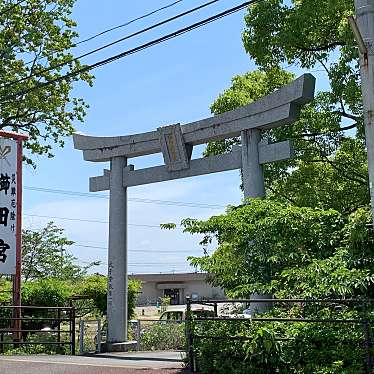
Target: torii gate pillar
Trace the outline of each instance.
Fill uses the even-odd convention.
[[[257,129],[253,129],[249,130],[241,131],[242,149],[242,172],[243,176],[244,198],[253,198],[264,197],[265,195],[263,168],[259,161],[259,144],[261,140],[261,130]]]
[[[127,164],[127,157],[113,157],[110,163],[110,191],[109,214],[109,239],[108,262],[108,283],[107,306],[108,333],[107,341],[111,344],[127,342],[128,288],[127,259],[127,187],[123,187],[123,171]]]

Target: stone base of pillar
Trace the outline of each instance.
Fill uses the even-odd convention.
[[[128,342],[110,343],[103,343],[101,346],[101,351],[102,353],[111,352],[125,352],[136,349],[137,347],[137,341],[126,341]]]

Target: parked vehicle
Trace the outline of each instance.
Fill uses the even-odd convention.
[[[160,321],[183,321],[186,319],[187,307],[186,305],[180,305],[176,306],[169,306],[167,310],[162,313],[160,317]],[[208,305],[201,305],[195,304],[191,306],[191,311],[194,316],[199,317],[213,317],[215,316],[213,307]]]

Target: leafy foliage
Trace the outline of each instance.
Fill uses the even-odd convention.
[[[70,50],[74,45],[74,40],[78,35],[74,29],[76,25],[70,17],[75,0],[27,0],[17,5],[5,1],[0,4],[0,80],[2,84],[0,88],[0,129],[19,131],[29,134],[29,140],[25,145],[30,152],[40,155],[45,154],[52,158],[52,147],[51,142],[63,147],[64,137],[74,133],[73,121],[82,121],[86,113],[87,106],[82,99],[70,96],[74,81],[82,81],[92,85],[92,76],[87,73],[16,96],[11,96],[34,87],[39,84],[62,76],[68,71],[78,70],[81,66],[80,61],[73,61],[73,56]],[[65,68],[59,65],[67,62]]]
[[[260,69],[233,78],[231,87],[224,91],[210,107],[215,115],[249,103],[269,93],[290,81],[294,76],[280,68],[286,64],[290,66],[296,65],[304,69],[321,69],[326,72],[330,89],[317,94],[315,100],[302,111],[300,119],[293,125],[263,132],[263,136],[271,142],[289,139],[293,141],[296,157],[292,160],[265,166],[265,176],[267,193],[284,199],[300,206],[319,207],[323,209],[334,209],[348,214],[370,202],[369,196],[367,164],[363,126],[362,105],[357,47],[346,18],[354,13],[354,5],[352,0],[335,1],[331,0],[316,0],[295,1],[272,0],[255,4],[248,8],[243,35],[244,48]],[[229,152],[238,139],[230,139],[224,142],[215,142],[208,145],[205,155]]]
[[[103,315],[105,315],[107,311],[107,286],[108,282],[107,277],[99,274],[94,274],[85,277],[78,286],[76,292],[80,295],[89,297],[89,299],[93,301],[95,308]],[[130,319],[135,316],[135,309],[137,297],[141,287],[141,282],[134,280],[129,280],[128,285],[128,318]]]
[[[368,204],[370,200],[368,185],[367,158],[364,140],[358,131],[355,136],[352,129],[361,124],[361,117],[355,118],[354,123],[350,125],[331,103],[328,93],[319,93],[314,101],[303,110],[300,119],[292,125],[262,132],[264,138],[271,142],[282,141],[288,139],[292,140],[296,157],[290,160],[265,165],[265,183],[268,195],[275,196],[300,206],[319,207],[323,209],[333,208],[344,213],[349,213],[360,207]],[[277,67],[265,72],[255,71],[234,78],[231,87],[221,94],[210,108],[215,115],[249,103],[291,81],[292,75]],[[235,138],[222,141],[209,143],[205,151],[206,156],[230,152],[233,145],[239,143],[240,139]]]
[[[73,289],[72,285],[64,281],[55,279],[44,279],[36,281],[26,282],[24,283],[22,289],[22,304],[26,306],[33,306],[58,307],[67,306],[69,298],[73,293]]]
[[[4,278],[0,279],[0,304],[6,303],[10,300],[12,291],[12,282]]]
[[[226,339],[213,340],[207,339],[195,339],[194,345],[198,368],[202,373],[233,374],[257,373],[262,374],[278,373],[283,374],[350,374],[364,372],[364,350],[362,344],[363,333],[359,326],[343,325],[324,325],[313,323],[295,323],[287,325],[276,322],[252,322],[246,321],[234,322],[222,321],[208,322],[204,321],[195,326],[195,333],[203,335],[237,338],[233,340]]]
[[[275,90],[287,84],[293,79],[294,75],[278,68],[275,68],[265,73],[260,71],[249,72],[241,76],[236,76],[232,79],[232,83],[231,87],[222,93],[211,106],[212,113],[217,114],[223,113],[248,104],[257,100],[262,97],[271,93]],[[235,138],[222,141],[218,141],[209,143],[205,151],[205,155],[214,155],[224,153],[231,151],[233,145],[238,143],[239,139]]]
[[[182,349],[186,346],[185,335],[185,327],[184,323],[165,322],[161,323],[157,320],[155,323],[151,323],[147,325],[143,325],[141,333],[141,350],[161,350]]]
[[[99,274],[90,275],[85,277],[84,279],[78,286],[77,294],[80,295],[89,297],[92,300],[95,307],[102,315],[106,313],[107,305],[107,277],[103,276]]]
[[[372,298],[374,289],[373,261],[374,235],[368,224],[371,220],[369,209],[360,209],[348,216],[334,210],[323,210],[295,206],[270,199],[255,199],[240,207],[229,207],[226,213],[203,221],[188,219],[183,222],[186,231],[195,234],[205,234],[201,244],[206,245],[215,239],[219,245],[213,254],[198,258],[190,258],[192,264],[209,273],[213,285],[224,287],[228,296],[249,298],[254,292],[272,294],[277,298],[316,298],[327,299]],[[364,365],[363,333],[361,324],[297,323],[274,323],[243,321],[235,322],[205,322],[196,327],[195,334],[219,336],[220,340],[198,339],[193,342],[199,367],[203,373],[231,373],[235,374],[254,373],[342,373],[351,374],[363,371]],[[326,308],[315,303],[311,305],[297,305],[293,308],[275,307],[261,317],[340,319],[362,318],[362,310],[354,306],[339,308],[333,305]],[[247,337],[245,342],[239,339],[232,341],[224,337]],[[372,306],[370,320],[374,318]]]
[[[192,264],[210,274],[211,283],[224,287],[229,297],[248,297],[254,292],[271,294],[279,298],[326,298],[373,297],[374,273],[373,263],[374,235],[368,224],[372,219],[369,209],[370,200],[360,86],[358,51],[347,21],[348,16],[354,14],[354,0],[270,0],[256,3],[249,7],[245,19],[245,27],[242,38],[245,50],[260,69],[233,78],[231,86],[218,97],[211,107],[212,113],[217,114],[248,104],[294,78],[283,70],[293,65],[305,70],[318,69],[326,73],[329,87],[316,95],[315,100],[303,109],[299,120],[292,125],[262,132],[262,137],[271,142],[292,139],[295,151],[295,159],[264,166],[267,199],[249,201],[238,207],[229,207],[225,214],[203,221],[187,219],[182,222],[187,232],[204,235],[201,244],[205,246],[216,240],[218,244],[215,253],[198,258],[190,258]],[[357,373],[363,371],[362,329],[358,326],[296,323],[281,326],[275,323],[245,323],[216,322],[203,322],[196,328],[198,333],[216,336],[248,337],[247,342],[203,339],[195,339],[194,346],[202,373]],[[334,318],[337,310],[329,308],[320,312],[304,308],[285,311],[281,308],[272,308],[269,316]],[[230,139],[223,142],[215,142],[208,145],[205,155],[230,152],[232,145],[238,143],[239,139]],[[343,312],[338,318],[358,318],[357,310],[351,308]],[[290,339],[279,343],[276,336]]]
[[[238,207],[229,207],[226,214],[212,217],[206,221],[200,221],[188,219],[182,222],[187,232],[205,234],[202,244],[207,244],[215,238],[218,243],[218,248],[212,255],[199,258],[190,258],[193,265],[211,274],[213,284],[223,287],[228,295],[235,297],[248,297],[253,293],[272,293],[278,297],[347,297],[357,295],[372,296],[374,282],[372,258],[374,247],[374,238],[366,223],[370,221],[370,213],[366,210],[359,210],[348,218],[334,210],[323,210],[294,206],[269,199],[259,200],[253,199],[249,204]]]

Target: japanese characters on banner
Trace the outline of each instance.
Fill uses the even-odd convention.
[[[5,274],[14,275],[16,272],[16,256],[17,234],[17,160],[18,155],[17,150],[17,141],[12,139],[0,137],[0,274]]]

